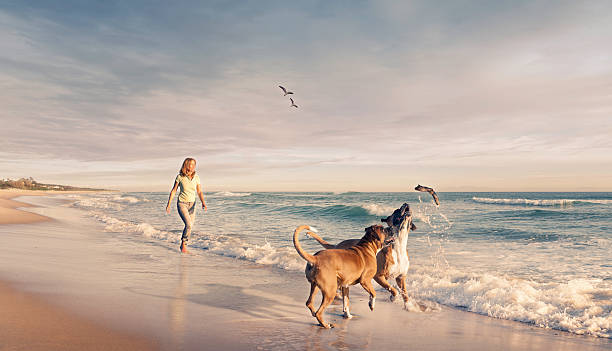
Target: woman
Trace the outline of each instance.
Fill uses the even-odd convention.
[[[166,209],[166,213],[170,214],[170,205],[178,187],[180,187],[180,192],[178,197],[177,206],[178,212],[185,225],[182,235],[180,250],[184,253],[188,252],[186,248],[195,218],[195,193],[197,192],[199,198],[202,204],[202,208],[206,211],[207,207],[204,200],[199,177],[195,172],[196,162],[194,158],[186,158],[183,162],[182,166],[177,176],[173,187],[170,193]]]

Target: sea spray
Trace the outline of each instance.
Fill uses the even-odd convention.
[[[423,203],[419,195],[419,203],[417,207],[413,212],[413,217],[421,221],[427,225],[427,228],[421,228],[422,231],[427,230],[426,238],[429,246],[433,251],[430,256],[431,265],[437,269],[441,269],[444,267],[450,267],[450,264],[446,258],[445,254],[444,243],[448,238],[452,224],[447,217],[447,216],[442,213],[439,207],[428,203]],[[431,240],[432,235],[436,235],[437,241],[436,248],[434,249],[434,245]]]

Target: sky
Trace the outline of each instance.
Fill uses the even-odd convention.
[[[117,189],[127,191],[169,191],[184,157],[195,157],[205,191],[411,191],[417,183],[443,191],[612,191],[612,4],[608,1],[264,1],[1,1],[0,7],[0,178],[32,177],[41,182]],[[293,108],[277,85],[287,86],[299,108]]]

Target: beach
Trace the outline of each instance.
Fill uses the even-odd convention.
[[[146,338],[127,334],[117,329],[93,322],[70,310],[54,304],[51,296],[29,291],[25,286],[20,284],[18,278],[10,281],[0,281],[0,309],[2,316],[0,320],[0,350],[149,350],[156,349],[156,345]],[[9,249],[16,246],[18,239],[13,242],[5,241],[8,237],[4,230],[15,232],[9,225],[20,226],[53,221],[50,217],[28,211],[19,210],[18,208],[34,208],[33,204],[16,201],[12,199],[21,196],[48,196],[56,192],[13,190],[0,190],[0,223],[2,227],[3,247]],[[21,259],[27,262],[27,256],[32,253],[21,251],[16,254],[23,255]],[[22,241],[32,244],[31,238],[27,238]],[[2,255],[4,265],[6,256]],[[16,277],[21,274],[15,270]]]
[[[351,287],[351,311],[355,317],[351,320],[342,319],[342,304],[335,303],[326,310],[326,319],[336,326],[330,330],[321,329],[304,305],[310,287],[302,272],[214,253],[212,249],[193,249],[191,254],[179,254],[177,242],[130,231],[108,232],[109,222],[102,223],[87,212],[73,206],[74,199],[64,196],[34,196],[30,193],[0,192],[3,197],[0,227],[0,297],[3,318],[0,330],[0,350],[128,349],[195,350],[374,350],[382,349],[455,350],[609,350],[612,346],[610,339],[579,335],[518,322],[498,319],[442,305],[425,312],[404,311],[400,304],[389,302],[387,293],[377,289],[378,297],[375,311],[369,312],[366,295],[359,286]],[[24,212],[17,217],[13,211]]]
[[[0,224],[22,224],[39,222],[49,220],[49,218],[31,212],[18,210],[17,208],[24,208],[31,207],[33,205],[12,200],[12,198],[19,196],[28,195],[35,196],[44,194],[43,192],[19,190],[0,190]]]
[[[0,350],[459,350],[612,351],[612,59],[612,1],[604,1],[230,1],[4,1],[0,3],[0,85],[2,89],[0,153]]]

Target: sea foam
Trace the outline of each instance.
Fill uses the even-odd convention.
[[[606,285],[600,280],[595,279],[591,280],[582,279],[572,280],[562,283],[545,283],[486,274],[465,273],[451,268],[444,271],[420,267],[411,269],[407,281],[408,293],[416,298],[431,300],[441,304],[457,307],[496,318],[513,320],[533,324],[540,327],[561,330],[579,334],[589,334],[594,336],[610,338],[612,323],[612,293],[606,289]]]
[[[359,206],[366,210],[369,214],[377,216],[383,216],[387,217],[387,216],[391,215],[396,208],[393,206],[384,205],[378,204],[374,204],[370,203],[368,204],[364,204]]]
[[[479,203],[497,204],[520,205],[543,206],[567,206],[579,203],[606,204],[604,205],[612,204],[612,200],[606,199],[529,199],[521,198],[517,199],[501,198],[489,198],[473,197],[472,200]]]
[[[252,195],[252,193],[244,192],[235,192],[237,193],[226,191],[220,191],[222,192],[218,192],[211,194],[207,195],[209,196],[222,197],[239,197],[248,196]]]
[[[91,209],[91,208],[102,209],[111,209],[119,211],[123,209],[123,205],[122,207],[121,204],[114,202],[109,202],[107,198],[93,197],[79,197],[73,204],[75,207]]]
[[[139,198],[134,196],[114,195],[109,196],[107,195],[74,195],[70,197],[77,199],[72,206],[83,208],[94,209],[112,209],[118,211],[124,210],[124,205],[131,205],[142,202],[148,202],[151,200],[144,198]]]
[[[456,262],[446,262],[445,251],[453,248],[443,241],[458,234],[467,236],[459,224],[455,227],[438,208],[427,202],[420,202],[411,207],[420,233],[426,234],[425,249],[430,249],[432,264],[427,264],[426,256],[420,262],[417,256],[410,269],[407,281],[410,298],[419,303],[410,310],[419,310],[423,305],[442,304],[497,318],[519,321],[542,327],[607,338],[611,338],[612,308],[611,280],[602,279],[582,279],[558,277],[552,280],[536,276],[532,280],[510,276],[493,269],[475,273],[468,265],[456,266]],[[75,206],[88,210],[90,215],[102,222],[106,231],[132,234],[148,240],[157,240],[173,244],[180,242],[182,223],[174,216],[160,219],[148,209],[135,206],[136,211],[129,212],[131,206],[145,200],[137,194],[113,195],[103,196],[81,196],[76,198]],[[205,233],[197,224],[189,243],[196,253],[200,250],[291,271],[302,271],[307,263],[297,255],[290,241],[291,231],[286,232],[287,242],[275,237],[269,243],[263,235],[245,236],[232,227],[224,225]],[[286,206],[273,203],[263,210],[258,207],[241,209],[246,215],[266,217],[277,213],[280,227],[291,227],[296,218],[334,219],[341,222],[349,220],[370,221],[372,216],[388,216],[396,208],[388,202],[372,203],[365,199],[356,198],[352,204],[327,200],[319,203],[309,200]],[[541,206],[560,206],[575,203],[611,204],[612,200],[573,200],[559,199],[537,200],[504,198],[496,199],[470,196],[464,199],[484,203]],[[588,242],[591,252],[609,247],[609,240],[598,236]],[[485,254],[476,250],[466,249],[466,255]],[[245,201],[229,195],[224,201]],[[210,212],[203,217],[206,221],[215,219]],[[543,255],[538,262],[548,262],[549,256]],[[457,212],[449,212],[449,217],[456,219]],[[291,220],[283,222],[283,217],[289,214]],[[459,251],[448,251],[456,258]],[[602,275],[590,270],[592,277]],[[441,242],[431,244],[430,237]],[[411,240],[409,248],[413,249],[415,242]],[[453,211],[453,206],[447,206],[446,211]],[[163,212],[164,200],[158,209]],[[508,245],[505,241],[494,245]],[[122,208],[129,211],[113,212]],[[383,290],[377,286],[377,290],[384,294]],[[463,201],[451,205],[461,205]]]
[[[288,270],[303,270],[306,264],[304,260],[300,258],[293,247],[288,247],[276,248],[265,240],[260,244],[251,244],[233,236],[196,232],[192,232],[189,244],[190,248],[202,249],[218,255],[242,259],[265,265],[269,265]],[[104,230],[108,232],[127,233],[131,233],[138,234],[148,239],[155,239],[171,243],[179,244],[181,238],[182,232],[173,232],[160,229],[146,222],[134,223],[118,219],[111,216],[100,214],[93,214],[96,219],[105,224]]]

